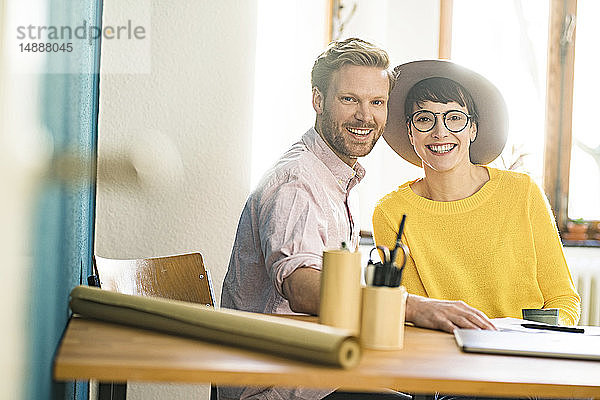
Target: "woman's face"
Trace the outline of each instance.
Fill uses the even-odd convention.
[[[465,128],[459,132],[452,132],[444,125],[443,116],[447,111],[456,110],[469,114],[469,110],[455,102],[450,102],[446,104],[429,101],[424,101],[420,107],[417,103],[413,108],[413,112],[424,110],[430,111],[434,113],[437,119],[433,128],[427,132],[422,132],[418,131],[410,120],[408,123],[409,138],[417,154],[423,162],[424,168],[430,168],[439,172],[443,172],[450,171],[471,164],[469,154],[469,149],[471,141],[475,139],[477,132],[477,127],[470,119]]]

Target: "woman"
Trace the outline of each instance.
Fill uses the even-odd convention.
[[[575,325],[579,319],[580,299],[575,290],[564,256],[554,220],[542,191],[527,175],[485,166],[500,154],[505,143],[508,127],[506,106],[498,90],[482,76],[450,62],[431,60],[408,63],[397,67],[398,81],[390,97],[388,122],[384,136],[389,145],[404,159],[423,168],[424,177],[404,184],[380,200],[373,215],[374,234],[377,245],[393,247],[402,214],[408,214],[402,241],[411,249],[402,278],[409,294],[447,300],[462,300],[490,317],[522,317],[521,310],[525,308],[559,308],[559,324]]]

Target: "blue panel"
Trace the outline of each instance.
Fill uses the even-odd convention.
[[[73,287],[85,281],[91,269],[95,202],[95,168],[97,136],[99,41],[89,44],[87,40],[73,39],[73,53],[53,54],[48,57],[48,70],[66,72],[45,74],[41,77],[42,87],[42,119],[53,140],[56,158],[74,156],[82,161],[75,169],[79,172],[75,178],[48,180],[40,192],[35,215],[33,257],[34,267],[31,279],[31,300],[28,324],[29,342],[29,366],[26,379],[26,398],[34,400],[55,399],[75,399],[82,400],[88,398],[88,382],[57,383],[52,381],[52,363],[56,349],[69,318],[68,295]],[[50,25],[77,27],[85,20],[88,25],[100,26],[101,2],[96,0],[84,0],[75,2],[67,0],[47,0],[50,13]],[[78,72],[66,73],[74,67]]]

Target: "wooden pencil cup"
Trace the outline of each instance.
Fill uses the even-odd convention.
[[[397,287],[375,286],[368,286],[363,288],[362,313],[361,335],[360,338],[363,347],[381,350],[398,350],[403,348],[403,340],[407,291],[403,286]]]
[[[355,335],[359,335],[360,325],[361,297],[361,287],[360,283],[361,275],[361,260],[360,251],[353,252],[343,249],[339,250],[327,250],[323,252],[323,263],[321,277],[319,323],[349,330]]]

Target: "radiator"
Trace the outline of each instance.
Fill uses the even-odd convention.
[[[565,248],[565,254],[577,291],[581,298],[581,315],[579,325],[600,325],[600,249],[596,248]]]

